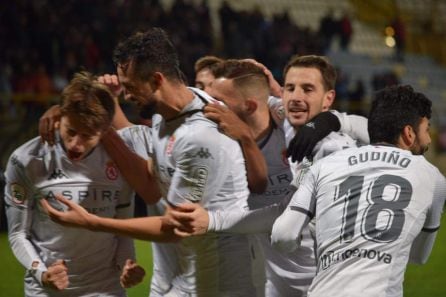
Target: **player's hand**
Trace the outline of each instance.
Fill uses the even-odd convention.
[[[276,80],[272,74],[272,72],[263,64],[253,59],[244,59],[241,61],[245,61],[250,62],[263,69],[265,75],[267,76],[269,84],[270,92],[271,95],[280,98],[282,97],[282,88],[278,82]]]
[[[208,211],[198,204],[194,203],[186,203],[180,205],[175,209],[170,210],[170,215],[176,227],[174,231],[177,236],[184,237],[188,237],[194,235],[199,235],[207,233],[209,222],[209,216]]]
[[[305,156],[311,160],[313,150],[317,143],[333,131],[338,131],[340,128],[340,123],[338,117],[331,112],[327,111],[321,113],[316,116],[309,122],[303,126],[299,127],[298,131],[290,143],[287,149],[287,156],[291,158],[293,162],[301,162]]]
[[[98,77],[98,81],[101,83],[105,84],[109,89],[111,91],[115,98],[119,97],[123,91],[123,88],[118,79],[117,75],[111,74],[105,74],[103,75]]]
[[[42,277],[42,282],[45,287],[47,287],[58,290],[62,290],[68,287],[69,283],[67,271],[68,270],[63,260],[59,259],[48,267],[47,271],[43,272]]]
[[[84,228],[88,228],[92,226],[95,216],[91,214],[81,206],[67,199],[60,195],[56,194],[56,200],[63,204],[67,207],[66,211],[57,210],[53,207],[50,204],[45,198],[40,200],[41,205],[46,212],[52,220],[56,222],[65,226]]]
[[[124,267],[123,268],[120,278],[120,283],[123,288],[129,288],[134,286],[138,284],[143,281],[145,275],[145,271],[144,268],[132,260],[131,259],[127,259]]]
[[[61,115],[60,110],[60,105],[53,105],[40,117],[38,130],[43,142],[47,142],[51,145],[54,145],[55,141],[55,130],[57,127],[60,120]]]
[[[204,115],[208,118],[214,121],[218,124],[219,130],[228,136],[236,140],[240,140],[247,137],[253,137],[251,130],[248,125],[241,120],[236,114],[227,107],[223,105],[216,103],[208,103],[204,108]]]

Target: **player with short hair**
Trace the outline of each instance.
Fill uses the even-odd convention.
[[[304,180],[285,211],[275,222],[272,233],[272,244],[285,252],[297,248],[302,228],[315,216],[318,266],[317,273],[309,289],[309,296],[403,296],[402,285],[407,262],[424,263],[430,254],[440,222],[446,195],[446,180],[440,172],[422,156],[431,141],[429,134],[429,121],[431,114],[431,101],[422,94],[414,91],[410,86],[397,86],[384,89],[376,94],[369,116],[369,133],[372,144],[337,152],[314,164],[305,176]]]
[[[9,160],[6,171],[5,201],[9,227],[9,241],[14,254],[26,269],[24,289],[26,296],[126,296],[124,288],[143,281],[144,269],[133,262],[135,258],[133,243],[131,239],[106,233],[99,233],[64,227],[51,221],[43,211],[38,202],[43,196],[56,207],[61,207],[54,199],[57,194],[62,194],[74,204],[79,204],[98,216],[124,218],[132,216],[132,205],[133,191],[123,177],[100,143],[101,138],[110,125],[114,114],[114,103],[108,88],[101,84],[89,73],[78,73],[64,89],[62,93],[61,116],[55,146],[46,145],[38,138],[32,139],[15,150]],[[136,126],[134,129],[121,132],[126,141],[134,147],[142,147],[142,137],[147,132]]]
[[[205,56],[200,58],[196,61],[194,65],[195,75],[195,87],[202,90],[207,92],[209,87],[211,83],[215,78],[215,70],[224,60],[215,56]]]
[[[102,140],[120,169],[130,182],[132,186],[147,202],[156,203],[160,197],[165,197],[170,206],[174,207],[187,201],[198,203],[209,209],[223,209],[244,208],[249,194],[247,185],[245,165],[242,152],[238,143],[218,131],[217,124],[203,116],[202,110],[205,105],[214,100],[204,92],[186,87],[181,77],[176,51],[164,31],[158,28],[153,28],[145,32],[134,34],[116,47],[115,54],[119,82],[125,90],[126,98],[135,102],[149,114],[153,114],[152,137],[153,152],[151,156],[154,166],[128,150],[119,138],[112,131]],[[181,241],[178,245],[180,272],[174,278],[171,289],[167,294],[174,296],[262,296],[264,283],[256,274],[262,271],[254,266],[263,264],[257,258],[258,249],[257,244],[244,235],[209,234]],[[86,214],[88,220],[83,224],[95,229],[99,224],[102,230],[124,233],[136,237],[146,233],[147,226],[140,223],[151,217],[125,220],[104,220],[100,218],[94,218],[95,226],[89,225],[91,215]],[[51,211],[55,217],[66,219],[70,214]]]
[[[275,218],[280,214],[289,200],[288,195],[294,193],[295,187],[290,184],[293,178],[286,154],[286,144],[282,102],[276,98],[268,97],[270,91],[268,86],[273,78],[268,73],[263,65],[253,60],[226,60],[215,72],[216,78],[211,85],[209,93],[216,98],[223,101],[241,118],[237,121],[226,108],[209,106],[205,107],[205,113],[219,123],[220,129],[232,137],[240,140],[252,134],[257,141],[268,165],[268,188],[263,194],[251,193],[249,200],[250,211],[228,211],[222,210],[210,211],[208,220],[204,219],[203,226],[194,226],[200,230],[196,233],[208,231],[247,233],[269,233]],[[266,296],[304,296],[311,282],[315,272],[315,263],[313,249],[314,243],[308,231],[304,237],[304,245],[291,254],[280,253],[271,248],[267,234],[259,235],[266,258],[267,283],[266,288]],[[321,113],[330,107],[334,96],[334,90],[325,89],[320,71],[316,66],[322,63],[328,68],[333,67],[321,56],[303,56],[289,60],[294,66],[314,70],[313,77],[286,75],[287,89],[284,94],[285,114],[289,113],[287,109],[298,105],[303,114],[311,109],[312,117],[311,123],[320,126],[327,118],[331,123],[333,117],[340,128],[335,115]],[[332,133],[321,140],[314,151],[310,151],[313,158],[318,159],[336,150],[356,145],[356,141],[347,135]],[[308,127],[287,125],[290,135]],[[298,165],[297,177],[311,161],[305,159],[305,163]],[[184,215],[194,219],[198,206],[188,206],[195,212]],[[304,87],[311,88],[313,92],[306,94],[300,90]],[[345,122],[349,117],[335,112]],[[296,139],[294,145],[308,144]],[[315,61],[315,67],[310,67],[308,60]],[[247,163],[256,162],[247,157]],[[298,64],[301,60],[305,62],[303,67]],[[261,207],[267,207],[265,212]],[[207,212],[202,213],[207,218]],[[330,131],[335,129],[329,126]],[[314,133],[314,127],[310,133]],[[178,212],[172,212],[176,216]]]

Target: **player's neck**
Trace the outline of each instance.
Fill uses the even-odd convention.
[[[269,110],[264,110],[266,111],[259,111],[255,113],[250,117],[248,118],[247,123],[251,128],[253,133],[253,135],[256,141],[258,141],[262,139],[267,135],[268,135],[272,128],[273,127],[272,118],[269,112]]]
[[[163,118],[167,120],[178,116],[181,112],[189,103],[193,101],[194,93],[187,88],[184,84],[180,83],[177,84],[171,83],[170,84],[166,84],[163,88],[159,90],[161,100],[158,101],[158,106],[157,111]]]

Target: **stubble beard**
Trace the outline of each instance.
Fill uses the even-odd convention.
[[[149,103],[142,106],[140,108],[139,114],[141,118],[146,119],[151,119],[152,117],[156,112],[157,111],[156,104],[154,101],[153,103]]]

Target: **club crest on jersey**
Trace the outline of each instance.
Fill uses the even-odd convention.
[[[167,144],[165,152],[167,156],[171,156],[172,154],[173,149],[175,141],[175,137],[173,134],[169,139]]]
[[[207,181],[208,175],[208,169],[205,167],[200,167],[202,166],[195,168],[193,171],[192,177],[193,182],[191,187],[190,190],[191,190],[188,196],[188,199],[193,202],[197,202],[202,200],[202,199]]]
[[[14,183],[10,185],[10,189],[13,202],[17,204],[22,204],[25,202],[26,198],[26,192],[23,186],[20,185],[16,183]]]
[[[279,120],[284,120],[285,118],[285,110],[283,106],[280,106],[278,107],[274,110],[275,114]]]
[[[107,178],[111,180],[115,180],[118,178],[119,174],[119,172],[117,168],[115,163],[112,161],[108,161],[106,165],[106,169],[105,171]]]

